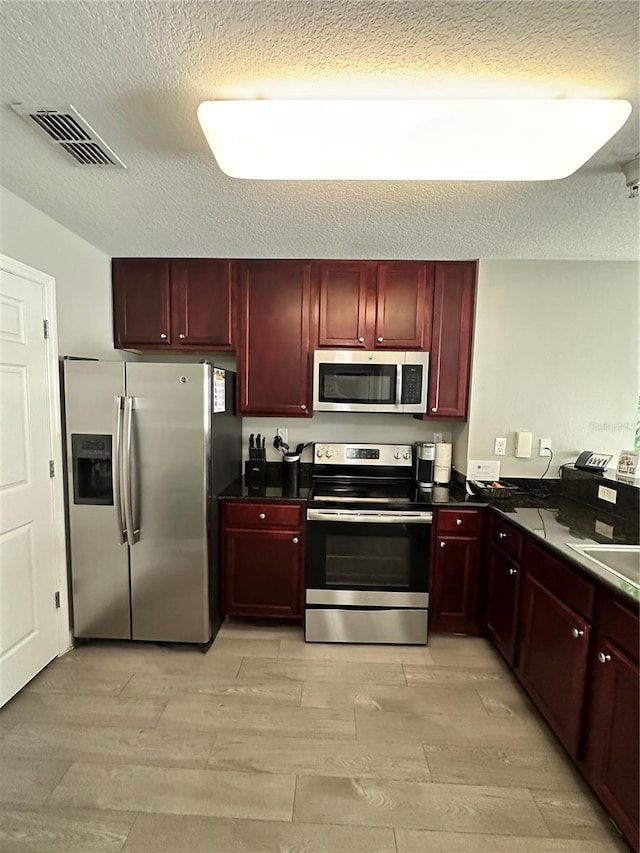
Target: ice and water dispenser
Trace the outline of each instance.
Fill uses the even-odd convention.
[[[112,470],[112,436],[95,434],[71,434],[72,452],[73,488],[74,504],[113,505]]]

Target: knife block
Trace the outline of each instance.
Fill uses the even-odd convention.
[[[246,460],[244,472],[246,484],[258,484],[266,482],[266,460]]]

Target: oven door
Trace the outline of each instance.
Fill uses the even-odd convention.
[[[430,540],[432,521],[432,512],[407,510],[398,511],[380,510],[310,509],[308,511],[306,584],[308,604],[330,604],[356,606],[426,607],[428,602]]]

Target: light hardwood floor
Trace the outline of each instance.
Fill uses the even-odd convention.
[[[482,639],[433,635],[427,647],[304,645],[301,628],[236,622],[224,625],[210,652],[154,645],[94,643],[79,647],[49,666],[0,712],[0,851],[62,853],[369,853],[603,853],[627,850],[494,650]]]

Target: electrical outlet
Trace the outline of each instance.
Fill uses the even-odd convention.
[[[283,443],[288,444],[288,428],[277,428],[276,433],[276,434],[282,438]]]
[[[444,437],[443,433],[439,432],[434,432],[433,435],[433,442],[436,443],[441,443],[444,441]]]
[[[612,504],[616,504],[617,498],[617,492],[615,489],[609,488],[602,486],[598,486],[598,498],[608,502]]]
[[[506,442],[508,440],[504,437],[496,437],[494,441],[494,455],[498,455],[503,456],[506,454]]]
[[[552,447],[552,440],[550,439],[541,438],[539,442],[539,456],[544,456],[551,455],[546,451],[551,451]]]

